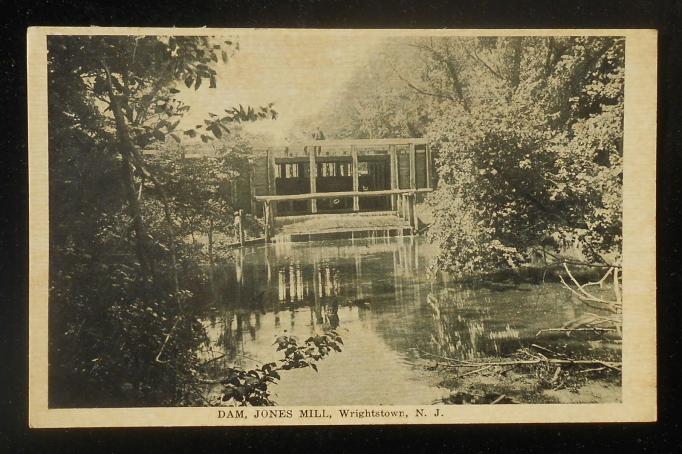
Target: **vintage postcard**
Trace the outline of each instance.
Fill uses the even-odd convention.
[[[40,27],[28,29],[30,216],[30,427],[332,425],[656,421],[656,361],[655,200],[657,36],[656,30],[379,30]]]

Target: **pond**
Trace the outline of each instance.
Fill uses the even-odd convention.
[[[431,404],[446,396],[450,391],[438,385],[438,377],[423,368],[426,353],[460,359],[469,359],[507,354],[531,343],[540,329],[558,326],[579,316],[582,308],[571,300],[570,293],[557,284],[465,287],[451,283],[444,274],[433,280],[427,274],[427,267],[436,250],[421,237],[386,237],[303,243],[281,243],[241,250],[235,261],[219,269],[214,278],[214,305],[204,320],[213,350],[221,353],[229,364],[248,368],[282,358],[273,345],[276,337],[285,334],[304,338],[333,328],[344,338],[343,352],[333,353],[318,364],[318,373],[309,368],[285,371],[280,382],[272,387],[273,399],[280,405],[366,405]]]

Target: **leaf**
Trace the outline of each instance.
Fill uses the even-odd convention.
[[[318,370],[317,365],[313,363],[309,363],[310,367],[317,372],[318,372]]]
[[[194,129],[190,129],[185,131],[184,130],[184,134],[189,136],[191,138],[195,138],[197,134],[197,133]]]
[[[200,76],[197,76],[196,82],[195,85],[195,90],[199,90],[197,89],[201,86],[202,80]]]
[[[179,90],[175,88],[170,88],[170,93],[175,94],[180,93],[180,90]]]
[[[165,135],[159,130],[153,130],[152,135],[153,133],[154,138],[161,141],[165,141]]]
[[[217,87],[216,78],[213,74],[210,78],[210,83],[209,88],[215,88]]]
[[[172,133],[170,135],[176,142],[180,143],[181,141],[181,140],[176,134]]]
[[[188,75],[185,79],[185,84],[189,89],[192,85],[194,80],[192,75]]]
[[[223,50],[221,54],[222,54],[222,61],[225,63],[227,63],[228,59],[228,56],[227,52]]]
[[[220,139],[222,136],[222,132],[220,128],[217,124],[214,124],[210,129],[213,134],[214,134],[216,138]]]

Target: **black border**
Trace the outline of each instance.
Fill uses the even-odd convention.
[[[172,452],[189,448],[192,452],[235,451],[241,449],[308,452],[308,448],[354,452],[401,449],[418,452],[572,452],[588,450],[682,452],[675,415],[680,394],[678,374],[680,283],[682,279],[678,258],[681,249],[678,236],[680,203],[680,147],[675,143],[682,127],[682,118],[676,94],[680,92],[680,56],[682,52],[678,22],[682,12],[682,2],[577,0],[571,1],[503,1],[481,0],[469,2],[425,1],[381,1],[337,0],[323,1],[285,0],[269,2],[207,0],[203,2],[121,0],[102,2],[72,0],[10,1],[0,4],[3,18],[0,60],[0,115],[2,127],[0,157],[0,226],[0,321],[4,324],[0,334],[0,399],[0,452],[124,452],[147,451],[151,448]],[[27,305],[28,260],[26,57],[26,28],[32,25],[167,26],[369,28],[659,28],[658,231],[659,422],[655,424],[627,424],[408,426],[258,428],[112,429],[32,430],[27,427],[28,317]]]

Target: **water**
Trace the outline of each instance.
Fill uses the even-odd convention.
[[[318,373],[309,368],[282,372],[282,381],[272,388],[274,400],[281,405],[430,404],[447,395],[448,391],[438,385],[438,376],[424,369],[424,352],[453,358],[468,359],[509,353],[533,341],[539,329],[558,326],[580,315],[580,307],[572,301],[569,292],[555,284],[466,288],[449,283],[446,277],[430,280],[425,271],[435,251],[422,238],[397,238],[393,237],[306,243],[275,244],[241,251],[235,262],[219,270],[215,275],[213,309],[205,320],[213,350],[222,353],[230,364],[248,367],[282,358],[273,345],[274,339],[284,333],[302,338],[334,328],[344,339],[344,350],[320,361]]]

